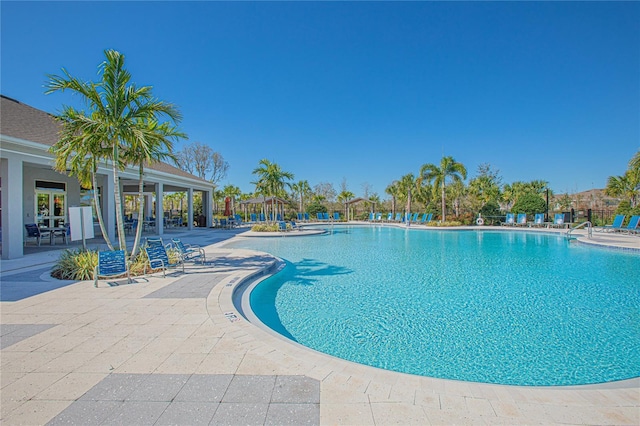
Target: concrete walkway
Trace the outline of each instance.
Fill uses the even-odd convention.
[[[1,302],[0,401],[0,422],[5,425],[80,424],[329,424],[353,425],[412,424],[569,424],[640,425],[640,378],[603,385],[544,388],[492,385],[420,377],[381,370],[330,357],[289,342],[246,321],[233,303],[234,292],[245,280],[271,272],[279,261],[262,252],[225,249],[223,242],[239,231],[200,230],[179,235],[185,242],[206,245],[207,265],[191,264],[184,273],[136,278],[135,284],[126,284],[126,280],[102,281],[96,290],[91,281],[68,282],[56,289]],[[27,256],[25,261],[2,261],[2,290],[7,283],[31,286],[50,281],[45,274],[56,254],[48,251]],[[640,237],[594,235],[592,242],[640,247]]]

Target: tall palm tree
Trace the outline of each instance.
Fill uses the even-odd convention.
[[[339,193],[337,197],[337,201],[344,204],[344,210],[345,216],[348,220],[348,216],[349,218],[347,202],[355,197],[354,193],[345,189],[340,193]]]
[[[307,180],[303,180],[293,184],[291,186],[292,191],[298,196],[299,206],[299,212],[304,212],[304,200],[312,191],[310,186]]]
[[[139,174],[138,191],[138,217],[142,218],[144,214],[144,166],[168,159],[173,159],[172,151],[173,145],[171,140],[186,137],[186,135],[167,122],[159,123],[153,118],[149,120],[141,120],[132,131],[133,136],[128,147],[123,152],[123,157],[127,163],[138,165]],[[157,103],[157,115],[161,111],[176,122],[180,119],[180,114],[169,104]],[[133,258],[137,255],[142,233],[142,226],[138,225],[131,254]],[[156,217],[157,227],[162,218]]]
[[[67,173],[71,176],[76,176],[81,186],[93,189],[94,203],[98,222],[105,241],[110,250],[115,250],[107,232],[102,214],[96,179],[98,160],[101,156],[94,153],[102,151],[101,142],[94,134],[84,132],[82,119],[75,110],[68,108],[60,115],[55,118],[63,123],[62,129],[59,140],[49,149],[54,155],[54,170],[63,173]]]
[[[637,201],[640,194],[640,169],[628,169],[623,176],[609,176],[605,190],[606,194],[615,197],[622,197],[629,200],[631,208],[633,208],[637,205]]]
[[[398,183],[398,191],[401,198],[406,201],[405,211],[407,215],[411,213],[412,200],[412,196],[420,185],[420,180],[415,177],[412,173],[403,176]]]
[[[398,181],[394,181],[389,185],[385,188],[385,192],[391,196],[392,198],[392,214],[395,214],[396,208],[396,201],[400,193],[399,187],[399,183]]]
[[[435,188],[440,188],[441,193],[442,215],[442,221],[446,221],[446,202],[445,193],[447,181],[449,179],[453,181],[461,181],[466,179],[467,173],[466,169],[462,163],[456,162],[454,158],[450,156],[447,156],[442,158],[439,166],[431,163],[423,165],[420,170],[420,175],[423,180],[431,183],[432,181]]]
[[[124,68],[125,56],[114,50],[104,50],[106,59],[99,67],[101,78],[100,82],[85,82],[71,76],[67,70],[62,69],[63,76],[49,75],[45,93],[49,94],[58,91],[69,91],[80,96],[88,107],[88,112],[77,111],[70,107],[65,107],[65,111],[70,111],[81,127],[82,131],[74,142],[79,144],[83,143],[82,135],[91,134],[100,141],[100,149],[90,153],[100,159],[108,160],[112,165],[114,185],[114,193],[117,230],[120,249],[126,250],[122,204],[122,199],[119,182],[119,173],[126,165],[122,153],[127,151],[136,140],[136,132],[143,131],[150,121],[168,112],[159,106],[164,105],[153,98],[150,86],[139,87],[131,83],[131,74]],[[63,120],[63,126],[71,124]]]
[[[282,197],[286,196],[286,192],[285,187],[290,187],[289,180],[293,180],[294,176],[292,173],[283,171],[279,165],[266,159],[262,159],[252,173],[258,177],[258,181],[253,183],[256,185],[256,192],[263,195],[265,197]],[[272,201],[272,206],[275,220],[275,206]],[[264,204],[265,214],[266,212],[266,200]]]
[[[629,168],[634,169],[640,169],[640,149],[632,158],[629,163]]]

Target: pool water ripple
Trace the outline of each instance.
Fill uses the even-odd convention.
[[[274,330],[310,348],[359,363],[412,374],[470,381],[524,385],[565,385],[598,383],[640,376],[640,280],[637,274],[640,258],[636,253],[619,252],[571,244],[556,235],[507,232],[445,231],[406,230],[388,227],[336,227],[340,232],[318,237],[264,239],[236,242],[232,246],[263,250],[287,260],[287,268],[258,285],[251,294],[251,306],[258,318]]]

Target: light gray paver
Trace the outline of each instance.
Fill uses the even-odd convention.
[[[234,376],[223,398],[222,402],[227,403],[264,403],[269,404],[276,380],[276,376],[254,376],[242,375],[240,376]]]
[[[249,426],[254,425],[264,425],[269,407],[269,404],[265,403],[221,403],[216,411],[212,420],[212,424],[219,425],[245,425]]]
[[[155,424],[155,426],[172,426],[176,425],[189,424],[190,426],[209,425],[217,409],[219,404],[213,404],[202,402],[188,402],[184,401],[180,402],[175,401],[169,405]]]
[[[190,377],[185,385],[175,397],[174,401],[209,402],[221,402],[224,395],[234,375],[226,374],[209,375],[199,374],[195,374]]]
[[[277,404],[271,403],[269,407],[267,415],[264,424],[276,426],[281,425],[320,425],[320,415],[319,404]]]
[[[102,424],[102,422],[124,403],[121,401],[104,401],[76,401],[56,417],[46,424],[47,426],[70,425],[84,425],[89,426]]]
[[[56,324],[0,324],[0,349],[3,349],[30,337],[34,336],[48,329],[56,326]]]
[[[165,411],[169,404],[168,402],[148,401],[126,401],[119,406],[114,411],[102,424],[118,426],[127,425],[153,425]]]

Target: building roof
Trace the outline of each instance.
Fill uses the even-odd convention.
[[[13,99],[0,94],[0,134],[19,139],[38,143],[49,146],[53,146],[58,140],[58,136],[61,130],[61,124],[57,121],[54,116],[46,112],[37,109]],[[206,180],[166,163],[161,162],[146,166],[154,170],[200,181],[213,185],[212,183]]]

